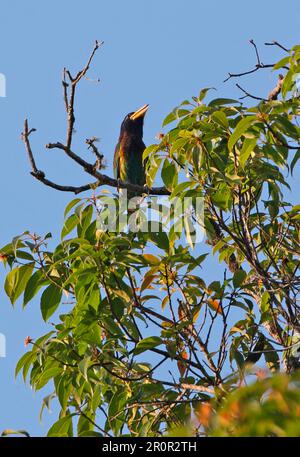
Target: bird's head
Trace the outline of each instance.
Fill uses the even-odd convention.
[[[128,134],[135,135],[143,136],[143,129],[144,117],[149,107],[148,103],[147,105],[144,105],[136,111],[130,113],[126,115],[122,123],[121,128],[121,136],[126,133]]]

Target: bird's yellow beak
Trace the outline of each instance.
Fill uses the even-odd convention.
[[[145,115],[149,107],[149,104],[145,104],[131,115],[130,118],[131,120],[135,120]]]

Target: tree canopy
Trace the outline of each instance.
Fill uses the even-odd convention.
[[[50,323],[47,335],[29,335],[26,340],[29,349],[19,361],[16,368],[36,391],[46,387],[50,390],[42,405],[43,410],[55,398],[59,403],[60,411],[47,436],[157,436],[167,433],[186,433],[192,436],[211,435],[276,435],[283,436],[300,435],[295,419],[299,417],[299,379],[298,375],[300,339],[299,302],[300,206],[286,200],[300,155],[299,98],[297,83],[300,70],[300,45],[288,50],[275,43],[285,55],[277,64],[262,65],[254,42],[258,63],[249,73],[267,68],[284,73],[266,99],[251,94],[239,85],[244,97],[254,103],[224,98],[212,98],[213,91],[205,87],[197,96],[184,101],[165,118],[158,142],[147,147],[144,154],[148,185],[143,189],[145,205],[161,204],[154,196],[165,196],[171,207],[156,224],[156,230],[130,232],[126,222],[120,223],[116,231],[107,230],[102,224],[106,219],[118,218],[122,210],[116,188],[138,189],[102,174],[103,155],[98,152],[95,138],[86,141],[96,158],[95,164],[88,163],[72,148],[75,90],[88,70],[99,43],[95,47],[87,65],[74,77],[66,70],[63,82],[67,122],[66,143],[50,143],[47,147],[60,149],[96,180],[84,186],[63,186],[48,180],[36,164],[30,141],[33,131],[25,121],[23,137],[34,177],[57,190],[85,194],[70,201],[66,209],[60,242],[55,246],[50,234],[38,235],[30,231],[21,234],[1,249],[1,259],[9,268],[4,287],[13,305],[20,299],[25,307],[39,300],[42,319]],[[189,201],[189,209],[177,215],[172,203]],[[216,265],[215,281],[207,282],[206,271],[212,268]],[[118,210],[113,216],[106,208],[113,203]],[[198,243],[197,236],[205,231],[205,242]],[[197,203],[200,197],[202,204],[199,218]],[[160,179],[164,186],[153,186]],[[102,185],[113,186],[102,191]],[[161,206],[168,206],[163,198]]]

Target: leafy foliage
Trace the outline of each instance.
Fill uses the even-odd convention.
[[[274,436],[279,437],[300,436],[299,421],[300,410],[299,405],[300,396],[299,381],[299,374],[293,376],[289,376],[282,374],[277,374],[274,376],[269,376],[261,371],[260,378],[253,383],[235,390],[227,396],[221,405],[214,405],[207,403],[201,405],[195,414],[202,426],[203,433],[213,436],[221,437],[230,436],[241,437],[250,436],[254,437],[261,436]]]
[[[162,123],[171,130],[160,136],[160,142],[147,148],[143,156],[147,161],[147,179],[150,186],[159,173],[172,201],[191,198],[193,211],[184,213],[177,223],[182,225],[188,244],[174,227],[167,233],[162,230],[132,233],[107,231],[99,228],[99,203],[108,196],[103,193],[71,201],[66,208],[60,243],[52,249],[48,247],[51,234],[41,237],[26,231],[1,250],[1,258],[10,268],[5,284],[5,290],[13,305],[23,294],[23,306],[39,299],[43,320],[53,322],[52,331],[39,338],[26,338],[31,349],[22,356],[16,368],[36,391],[54,383],[54,391],[45,398],[43,408],[55,397],[60,405],[60,416],[48,431],[49,436],[86,436],[109,435],[156,436],[183,425],[199,413],[203,421],[195,426],[192,433],[223,434],[299,435],[299,428],[292,422],[299,412],[295,405],[299,396],[298,384],[288,377],[271,377],[242,389],[236,388],[247,379],[247,367],[260,362],[275,373],[282,367],[288,373],[298,368],[299,324],[299,207],[283,201],[283,190],[291,188],[287,177],[297,165],[300,154],[298,118],[300,101],[294,85],[295,77],[299,70],[300,48],[296,45],[281,65],[290,65],[282,89],[283,100],[262,102],[249,108],[235,100],[218,98],[204,103],[208,88],[173,110]],[[193,235],[196,197],[204,197],[204,225],[207,236],[205,249],[198,252]],[[213,256],[217,256],[224,272],[209,285],[204,275]],[[270,388],[276,393],[261,404],[260,399]],[[293,408],[284,422],[280,422],[291,403]],[[211,407],[218,410],[211,425]],[[274,419],[274,407],[280,410],[280,419]],[[109,199],[117,201],[117,196],[109,195]],[[227,419],[234,410],[234,419]],[[287,400],[284,391],[287,386]]]

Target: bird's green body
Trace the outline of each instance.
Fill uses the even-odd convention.
[[[115,178],[128,183],[143,186],[146,184],[145,170],[143,162],[143,153],[145,149],[145,145],[143,141],[143,118],[149,105],[146,105],[134,113],[131,113],[126,116],[121,126],[121,130],[119,140],[115,150],[114,159],[114,174]],[[128,191],[129,198],[135,195]]]
[[[145,145],[142,140],[138,137],[125,133],[116,146],[114,158],[114,174],[115,178],[133,184],[143,186],[145,183],[145,172],[143,164],[143,153],[145,149]]]

